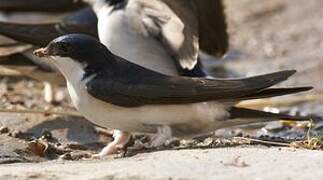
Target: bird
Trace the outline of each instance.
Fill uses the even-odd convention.
[[[21,74],[32,78],[44,83],[44,98],[46,102],[52,103],[54,100],[52,86],[61,86],[65,84],[64,78],[60,74],[56,72],[55,67],[49,65],[40,60],[31,53],[38,47],[47,45],[51,40],[61,35],[75,32],[82,33],[86,33],[91,35],[97,37],[97,29],[96,27],[97,21],[96,17],[91,8],[84,8],[82,9],[71,13],[57,21],[44,23],[32,23],[32,24],[9,22],[0,22],[0,34],[10,38],[19,43],[12,45],[12,40],[3,42],[3,44],[7,44],[11,50],[9,55],[7,49],[4,49],[4,54],[0,54],[4,56],[11,55],[18,53],[23,53],[24,57],[18,55],[11,56],[5,61],[0,61],[0,65],[6,68],[17,71]],[[25,59],[25,63],[21,63],[20,59]],[[1,46],[0,49],[1,49],[7,46]]]
[[[114,140],[93,157],[101,157],[118,152],[121,148],[125,147],[131,133],[136,132],[155,134],[150,144],[151,147],[159,146],[172,137],[192,137],[216,130],[220,128],[259,122],[275,121],[280,119],[300,121],[309,120],[310,117],[304,117],[273,113],[236,107],[237,103],[244,100],[273,97],[301,92],[309,90],[313,87],[271,88],[271,87],[285,80],[297,72],[293,70],[286,70],[247,78],[229,79],[211,79],[200,77],[172,76],[163,74],[133,63],[129,60],[114,54],[107,47],[91,36],[82,34],[69,34],[57,38],[50,42],[46,47],[36,50],[34,54],[47,60],[56,66],[66,79],[67,88],[76,109],[86,118],[99,126],[117,129],[114,133]]]
[[[100,41],[110,49],[114,53],[137,64],[158,72],[169,75],[197,76],[201,77],[207,75],[201,63],[199,54],[201,51],[221,58],[227,51],[229,46],[228,39],[227,27],[222,0],[141,0],[83,0],[91,5],[98,18],[98,33]]]

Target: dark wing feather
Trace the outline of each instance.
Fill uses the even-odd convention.
[[[63,34],[56,28],[55,24],[24,24],[5,22],[0,22],[0,34],[11,38],[17,41],[18,41],[38,46],[46,46],[50,41],[59,36]]]
[[[55,23],[39,24],[27,24],[4,22],[0,22],[0,34],[11,38],[18,41],[30,44],[37,46],[45,46],[52,40],[59,36],[71,33],[83,33],[91,35],[97,38],[97,18],[93,12],[90,8],[86,8],[74,13],[69,15],[60,22]]]
[[[229,45],[229,35],[228,37],[226,18],[224,10],[225,10],[222,0],[192,0],[196,8],[196,12],[199,24],[199,41],[200,49],[205,52],[211,55],[216,56],[223,56],[227,52]]]
[[[81,0],[31,0],[1,0],[0,3],[0,10],[5,11],[30,11],[51,12],[56,12],[69,11],[75,9],[81,8],[81,7],[85,6],[85,2],[84,4]]]
[[[60,24],[60,28],[64,30],[64,32],[69,33],[84,33],[90,35],[94,37],[98,37],[97,25],[98,21],[96,16],[92,9],[93,8],[85,8],[81,10],[80,10],[65,17],[61,23]]]
[[[293,94],[306,91],[313,89],[313,87],[296,87],[292,88],[271,88],[260,91],[253,94],[248,94],[247,97],[241,97],[241,100],[249,100],[253,99],[268,98],[279,96],[287,95],[289,94]]]
[[[93,79],[86,84],[87,91],[93,96],[103,101],[117,105],[131,107],[153,104],[176,104],[191,103],[218,100],[235,101],[235,100],[243,97],[247,98],[248,94],[254,94],[266,88],[285,80],[290,76],[296,72],[294,71],[285,71],[242,79],[223,80],[219,79],[185,78],[187,77],[171,77],[162,75],[128,63],[119,63],[116,67],[112,67],[116,73],[110,74],[100,73]]]

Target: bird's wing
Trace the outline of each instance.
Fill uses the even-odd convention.
[[[176,61],[175,61],[181,68],[190,70],[193,69],[197,62],[197,58],[199,50],[198,43],[198,23],[196,17],[193,12],[193,8],[191,3],[187,2],[187,0],[179,0],[175,1],[171,0],[161,0],[163,1],[155,0],[141,0],[137,1],[130,1],[128,7],[132,11],[129,15],[139,20],[138,30],[144,35],[154,38],[162,44]],[[138,14],[135,16],[133,15],[133,11]]]
[[[205,52],[209,54],[217,57],[222,56],[227,52],[229,45],[229,35],[228,37],[226,18],[224,10],[223,0],[192,0],[194,5],[199,24],[199,41],[200,49]]]
[[[144,32],[150,36],[154,37],[161,42],[176,60],[175,62],[183,69],[192,70],[197,63],[198,54],[200,49],[211,55],[220,56],[225,54],[229,46],[227,28],[222,0],[163,0],[161,1],[142,0],[133,2],[137,3],[136,8],[140,8],[137,12],[141,12],[141,20],[144,27]]]
[[[90,8],[87,8],[74,13],[69,15],[60,22],[55,23],[37,24],[28,24],[5,22],[0,22],[0,34],[4,35],[18,41],[30,44],[37,46],[46,46],[49,42],[55,38],[65,34],[72,33],[85,33],[97,37],[97,25],[96,27],[97,20],[95,15]]]
[[[67,33],[84,33],[90,35],[94,37],[98,37],[97,25],[98,21],[96,16],[92,9],[92,8],[89,7],[70,14],[63,19],[60,24],[60,29]]]
[[[155,73],[140,67],[136,67],[126,68],[130,66],[123,65],[122,68],[117,69],[117,74],[110,75],[104,74],[99,74],[87,83],[86,87],[89,94],[103,101],[117,105],[131,107],[153,104],[177,104],[201,102],[207,101],[220,100],[232,102],[245,98],[248,99],[248,94],[255,96],[256,93],[262,90],[286,79],[296,72],[294,71],[284,71],[265,75],[242,79],[223,80],[219,79],[205,79],[197,78],[175,77],[170,77]]]
[[[57,24],[53,23],[55,24],[26,24],[16,23],[4,22],[0,22],[0,34],[11,38],[17,41],[18,41],[38,46],[45,46],[52,40],[62,34],[58,31],[55,25]]]
[[[0,5],[0,10],[5,11],[32,11],[51,12],[55,12],[68,11],[79,8],[85,6],[85,2],[84,4],[81,0],[57,0],[53,1],[51,0],[46,1],[42,0],[31,0],[25,1],[27,0],[1,0]]]

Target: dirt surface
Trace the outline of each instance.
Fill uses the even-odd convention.
[[[259,139],[268,137],[278,142],[288,143],[289,140],[301,140],[310,136],[321,137],[323,131],[322,124],[318,124],[311,129],[312,133],[308,133],[307,125],[295,125],[279,123],[272,123],[268,125],[256,125],[252,127],[220,130],[210,136],[203,137],[189,142],[176,140],[161,151],[152,150],[134,151],[131,148],[125,158],[118,159],[110,158],[98,161],[94,160],[84,160],[85,154],[99,151],[111,138],[107,137],[103,130],[96,127],[81,117],[75,117],[44,114],[30,114],[0,113],[0,165],[0,179],[48,179],[67,178],[90,179],[212,179],[230,179],[238,177],[245,179],[318,179],[323,178],[321,168],[323,161],[323,152],[317,151],[270,148],[252,145],[264,143],[248,143],[232,140],[217,140],[217,136],[231,137],[251,134]],[[321,94],[323,90],[323,74],[321,70],[323,66],[323,13],[322,9],[323,1],[319,0],[272,0],[268,1],[250,0],[226,0],[231,45],[230,52],[223,61],[224,65],[220,66],[213,62],[206,62],[210,70],[221,76],[246,76],[287,69],[297,69],[298,73],[283,85],[303,86],[308,85],[316,87],[310,93],[295,95],[264,102],[251,102],[246,104],[258,108],[266,107],[270,110],[292,113],[323,115],[323,99]],[[63,111],[73,111],[69,99],[63,87],[56,88],[58,99],[54,104],[46,103],[42,97],[43,84],[30,79],[18,77],[1,77],[0,82],[0,108]],[[310,143],[314,149],[322,149],[322,145],[311,139]],[[131,146],[138,145],[135,140],[146,141],[146,137],[138,135]],[[195,150],[176,150],[188,148],[199,148]],[[276,140],[275,136],[285,138]]]
[[[312,168],[321,169],[323,164],[322,157],[322,153],[317,151],[308,151],[300,150],[294,151],[289,149],[267,148],[224,148],[222,149],[196,150],[168,151],[141,154],[130,158],[124,159],[97,161],[64,162],[59,161],[35,164],[17,164],[5,165],[0,167],[0,179],[112,179],[145,179],[149,180],[158,179],[234,179],[238,177],[243,180],[256,179],[273,179],[273,177],[278,180],[285,179],[304,179],[310,177],[313,179],[319,179],[323,178],[323,172]],[[298,163],[301,159],[302,163]]]

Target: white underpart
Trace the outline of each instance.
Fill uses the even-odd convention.
[[[144,125],[159,125],[157,126],[180,124],[201,124],[215,126],[219,126],[224,122],[218,121],[227,118],[228,114],[223,105],[216,103],[198,103],[178,105],[149,105],[133,108],[129,108],[118,106],[101,101],[88,94],[85,87],[86,82],[91,80],[94,77],[90,77],[82,81],[81,82],[84,72],[82,66],[73,60],[66,58],[56,58],[55,63],[63,74],[67,80],[67,87],[73,103],[74,105],[81,114],[89,120],[98,125],[105,127],[113,128],[129,132],[146,132],[148,128]]]
[[[111,13],[112,8],[107,6],[95,9],[98,16],[98,32],[101,43],[108,47],[113,53],[139,65],[167,75],[178,75],[178,73],[173,59],[162,44],[162,43],[158,41],[149,35],[145,27],[145,24],[150,24],[149,19],[142,15],[140,9],[138,1],[129,0],[125,11],[115,11]],[[173,39],[169,40],[179,42],[173,44],[179,48],[184,38],[182,34],[176,36],[176,32],[177,28],[185,28],[183,27],[169,27],[165,26],[169,29],[168,33],[174,33]],[[158,1],[150,1],[158,5]],[[151,14],[152,12],[146,12]],[[180,19],[176,19],[175,21]]]

